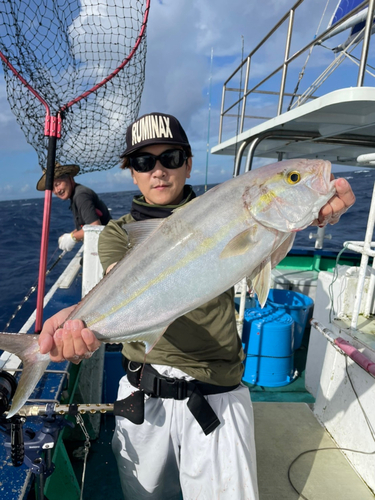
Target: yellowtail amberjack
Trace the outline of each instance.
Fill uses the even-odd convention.
[[[218,185],[175,212],[166,219],[137,222],[125,225],[124,230],[128,233],[132,248],[127,254],[78,305],[68,319],[82,319],[101,341],[109,343],[139,341],[143,342],[147,354],[174,320],[219,295],[245,277],[249,278],[261,304],[266,302],[271,280],[271,268],[283,259],[292,246],[296,232],[309,226],[318,216],[320,209],[335,193],[330,177],[330,162],[321,160],[288,160],[259,168]],[[23,360],[23,372],[8,417],[16,413],[27,400],[49,363],[49,355],[40,355],[37,335],[0,333],[0,348],[16,354]]]

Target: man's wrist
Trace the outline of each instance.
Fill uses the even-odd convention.
[[[71,239],[72,237],[73,241],[78,242],[78,240],[75,236],[73,231],[71,234]]]

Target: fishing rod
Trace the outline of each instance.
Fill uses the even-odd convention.
[[[3,330],[5,333],[9,327],[11,323],[23,306],[29,299],[32,294],[37,290],[38,284],[39,279],[37,278],[35,284],[31,286],[29,290],[15,310],[14,312],[8,321]],[[49,276],[48,275],[61,260],[66,253],[67,253],[65,249],[58,257],[51,266],[45,273],[45,277]]]
[[[78,414],[84,415],[85,414],[92,414],[99,413],[106,414],[108,413],[117,416],[123,416],[122,406],[125,404],[123,400],[112,403],[91,403],[69,404],[50,403],[25,405],[19,409],[17,415],[24,418],[29,417],[33,417],[53,415],[60,415],[62,416],[67,415],[74,416]],[[9,411],[6,411],[2,414],[6,417]]]

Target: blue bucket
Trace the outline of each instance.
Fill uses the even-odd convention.
[[[286,385],[294,380],[294,359],[293,336],[294,321],[290,315],[281,310],[275,310],[275,308],[266,305],[263,309],[258,307],[245,310],[243,333],[242,340],[246,356],[246,360],[243,381],[255,385],[270,387],[274,387]]]
[[[292,317],[295,322],[294,331],[294,348],[295,350],[300,348],[309,315],[314,303],[311,298],[301,293],[289,290],[277,289],[271,289],[269,292],[268,298],[266,304],[280,310],[283,310]]]

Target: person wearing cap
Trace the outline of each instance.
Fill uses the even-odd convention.
[[[56,162],[55,166],[53,186],[53,193],[59,198],[63,200],[70,200],[70,210],[72,211],[75,224],[75,228],[72,232],[61,235],[58,240],[59,248],[65,251],[71,251],[76,243],[84,239],[83,225],[106,225],[111,218],[110,214],[106,205],[94,191],[80,184],[76,183],[74,178],[79,172],[79,166],[73,164],[65,165]],[[41,191],[45,191],[46,172],[44,171],[36,186],[37,190]]]
[[[186,498],[258,500],[253,410],[248,388],[241,384],[244,355],[236,326],[233,288],[174,321],[146,357],[143,344],[139,342],[123,343],[123,359],[127,374],[120,381],[117,400],[123,400],[142,390],[146,396],[140,402],[134,397],[129,409],[130,419],[116,416],[116,426],[112,443],[118,466],[124,498],[163,500]],[[175,210],[194,199],[195,195],[193,188],[185,183],[192,171],[192,153],[187,137],[180,123],[175,117],[161,113],[150,113],[139,118],[128,127],[121,168],[130,169],[131,175],[141,194],[134,197],[130,212],[117,220],[111,220],[100,235],[98,249],[103,268],[108,272],[130,249],[125,226],[135,221],[167,217]],[[46,321],[40,336],[39,344],[42,353],[50,352],[52,361],[70,360],[76,363],[97,349],[100,344],[92,332],[79,320],[71,320],[60,326],[73,308],[67,308]],[[343,179],[337,186],[339,195],[330,201],[321,213],[317,224],[334,221],[355,201],[349,183]],[[144,422],[140,417],[138,425],[130,420],[144,411]]]

